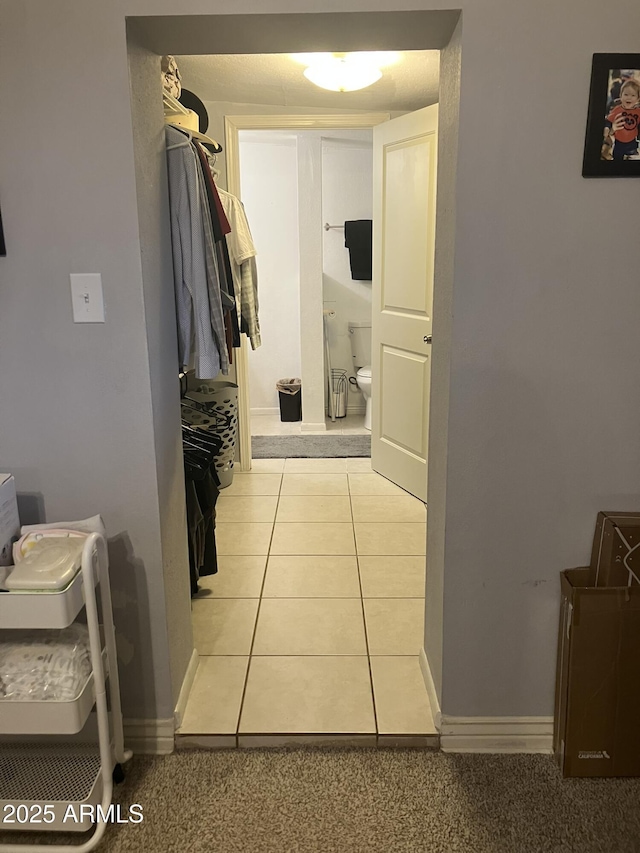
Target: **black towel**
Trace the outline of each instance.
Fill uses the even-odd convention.
[[[345,231],[345,246],[349,249],[352,280],[372,280],[372,220],[356,220],[354,221],[346,221],[344,225]]]

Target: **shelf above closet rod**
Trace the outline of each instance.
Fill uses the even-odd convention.
[[[163,91],[163,105],[165,113],[173,114],[188,115],[189,111],[187,108],[171,95]]]

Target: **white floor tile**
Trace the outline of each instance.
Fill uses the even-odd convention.
[[[285,474],[283,478],[281,495],[349,495],[347,474],[334,473],[314,474],[295,473],[293,474]]]
[[[352,523],[326,523],[277,523],[274,530],[270,553],[274,555],[356,555]]]
[[[355,458],[349,458],[346,460],[347,464],[347,473],[373,473],[371,465],[371,457],[357,457]]]
[[[251,473],[282,473],[284,470],[285,459],[252,459],[251,469]]]
[[[371,656],[371,666],[378,728],[379,734],[419,735],[434,734],[436,730],[422,674],[417,656]]]
[[[257,733],[261,734],[274,733],[375,733],[375,721],[367,656],[316,657],[280,656],[266,657],[254,656],[251,661],[239,730],[240,734]]]
[[[361,601],[357,599],[282,598],[278,599],[262,599],[253,651],[253,655],[367,655]]]
[[[364,604],[369,651],[370,655],[389,655],[418,656],[424,642],[424,599],[365,599]]]
[[[247,473],[235,473],[232,484],[221,491],[221,496],[254,495],[278,495],[283,475],[275,473],[257,473],[249,472]]]
[[[194,645],[200,655],[249,655],[258,610],[259,600],[255,599],[204,599],[193,601],[192,620],[194,635]]]
[[[374,522],[391,523],[395,522],[414,523],[426,523],[426,509],[424,504],[412,496],[406,495],[385,496],[381,495],[371,496],[351,495],[354,522]]]
[[[426,558],[422,556],[358,556],[363,598],[424,598],[426,581]]]
[[[360,589],[357,560],[351,556],[270,556],[263,594],[263,598],[311,598],[315,597],[328,598],[360,598]]]
[[[234,523],[217,523],[215,529],[217,552],[220,556],[229,555],[268,555],[273,527],[273,523],[262,523],[236,522]]]
[[[252,472],[235,474],[233,485],[220,494],[217,517],[218,575],[201,578],[199,595],[193,602],[194,645],[203,656],[180,732],[196,746],[199,738],[226,738],[233,747],[249,657],[253,649],[240,725],[241,741],[248,747],[262,739],[320,738],[324,741],[349,735],[375,743],[376,734],[367,646],[370,655],[380,736],[394,745],[424,744],[435,732],[417,657],[423,644],[426,530],[424,505],[389,481],[372,471],[370,458],[254,460]],[[280,424],[278,417],[257,419],[276,435],[300,430],[300,424]],[[352,423],[329,426],[328,432],[360,428]]]
[[[351,495],[406,495],[407,493],[395,484],[385,478],[374,472],[368,473],[356,473],[348,473],[350,491]]]
[[[282,495],[279,500],[277,516],[276,520],[280,523],[305,522],[335,522],[352,523],[350,498],[346,495],[305,496],[290,496]]]
[[[295,473],[346,473],[346,459],[342,458],[289,458],[285,460],[284,474]]]
[[[200,658],[198,668],[179,732],[181,734],[235,734],[237,730],[243,693],[249,658],[241,656],[207,656]]]
[[[216,504],[216,523],[233,522],[274,522],[279,496],[264,496],[254,495],[236,496],[226,495],[222,492]]]
[[[287,747],[312,747],[360,749],[375,748],[378,742],[378,736],[372,732],[368,734],[339,733],[327,734],[298,734],[294,733],[286,734],[253,734],[239,735],[237,739],[239,749],[271,749]],[[416,738],[407,738],[407,746],[415,745]],[[438,748],[440,739],[434,746],[434,750]],[[396,746],[397,736],[391,745]]]
[[[279,415],[259,415],[251,418],[251,436],[270,435],[291,435],[300,434],[301,428],[301,422],[282,422]]]
[[[379,523],[358,523],[354,524],[357,544],[357,551],[359,555],[388,555],[392,556],[407,555],[426,555],[426,524],[412,523]]]
[[[262,586],[267,560],[266,555],[257,556],[253,555],[218,555],[218,574],[203,577],[199,579],[199,591],[196,600],[207,598],[259,598]]]

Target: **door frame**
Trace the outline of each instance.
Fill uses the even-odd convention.
[[[352,129],[371,128],[389,120],[391,115],[387,112],[355,114],[281,115],[225,115],[225,155],[227,175],[227,190],[241,200],[239,133],[242,130],[290,130],[294,131],[311,130]],[[236,364],[236,381],[238,385],[238,427],[237,458],[239,470],[246,472],[251,470],[251,431],[248,347],[245,337],[241,335],[241,347],[235,350]]]

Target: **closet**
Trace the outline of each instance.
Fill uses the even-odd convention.
[[[173,57],[163,57],[162,66],[171,239],[178,338],[179,369],[181,380],[181,410],[191,589],[192,596],[198,592],[198,578],[218,571],[215,537],[215,508],[220,489],[232,483],[237,425],[237,386],[218,377],[228,375],[244,333],[255,350],[261,344],[258,308],[256,252],[243,206],[235,196],[217,187],[216,156],[223,151],[219,143],[201,131],[198,115],[177,100],[181,93],[179,73]]]

